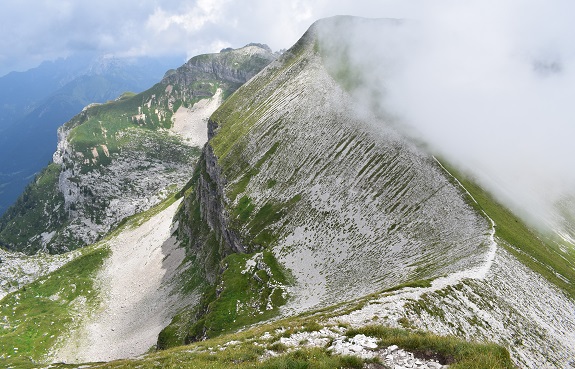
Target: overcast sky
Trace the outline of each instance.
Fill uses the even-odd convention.
[[[383,0],[197,0],[3,0],[0,15],[0,76],[12,70],[24,70],[37,65],[42,61],[65,56],[75,52],[88,50],[117,55],[180,55],[188,57],[207,52],[216,52],[225,47],[239,47],[250,42],[266,43],[274,50],[290,47],[302,35],[312,22],[320,18],[340,14],[346,14],[370,17],[406,17],[418,16],[421,1]]]

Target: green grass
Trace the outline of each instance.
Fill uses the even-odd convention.
[[[566,292],[571,298],[575,298],[575,258],[573,254],[563,253],[557,245],[547,240],[535,230],[529,226],[504,206],[493,198],[489,193],[474,182],[453,169],[449,168],[450,173],[454,174],[461,183],[471,194],[478,203],[469,202],[473,206],[482,210],[495,222],[496,237],[504,241],[499,243],[507,250],[520,260],[523,264],[540,274],[550,282]],[[565,279],[558,277],[556,273],[562,275]]]
[[[93,308],[97,301],[98,291],[92,279],[102,266],[105,259],[109,256],[110,250],[105,247],[86,248],[83,255],[75,259],[49,275],[38,280],[7,296],[0,301],[0,316],[4,317],[0,325],[0,357],[18,356],[12,360],[25,362],[29,360],[41,361],[61,336],[67,333],[74,326],[75,310],[84,311]]]
[[[228,369],[231,367],[241,369],[247,368],[270,369],[327,369],[340,368],[359,369],[363,367],[365,361],[357,357],[334,355],[322,348],[302,349],[264,360],[259,360],[265,352],[265,348],[252,344],[233,345],[224,351],[213,353],[209,351],[195,353],[179,350],[167,351],[161,354],[152,356],[148,359],[135,361],[121,360],[109,363],[96,364],[88,367],[99,368],[120,368],[124,369],[135,368],[163,368],[167,369],[192,368]],[[56,365],[55,368],[66,368],[62,365]]]
[[[238,333],[223,335],[216,338],[150,354],[142,358],[131,360],[120,360],[108,363],[92,364],[85,367],[102,368],[121,368],[125,369],[138,368],[219,368],[226,369],[230,367],[241,368],[363,368],[365,363],[378,360],[363,360],[359,358],[334,354],[325,347],[290,349],[279,342],[279,337],[287,337],[295,333],[317,331],[323,327],[314,316],[309,317],[294,317],[248,329]],[[383,349],[393,344],[415,353],[419,357],[434,358],[450,363],[450,368],[461,369],[508,369],[515,368],[506,349],[495,344],[467,342],[458,338],[439,336],[426,333],[373,325],[358,329],[349,329],[346,334],[350,337],[360,334],[378,338],[378,346]],[[279,356],[263,359],[266,350],[273,350]],[[272,332],[271,339],[262,338],[263,332]],[[229,345],[230,340],[238,343]],[[284,333],[277,332],[280,327]],[[57,365],[56,368],[65,368]]]
[[[240,160],[241,167],[245,168],[244,172],[239,180],[231,189],[227,191],[229,197],[233,202],[237,196],[245,191],[247,186],[253,177],[259,174],[263,164],[274,155],[280,145],[279,142],[275,142],[266,152],[252,167],[249,163]]]
[[[285,202],[269,201],[264,204],[256,211],[252,199],[247,196],[243,196],[235,206],[231,206],[232,228],[239,230],[245,230],[244,244],[251,250],[259,250],[271,247],[277,242],[278,236],[278,230],[273,228],[274,224],[279,223],[289,212],[291,208],[301,200],[301,195],[297,195]]]
[[[390,292],[399,290],[405,288],[409,287],[412,288],[426,288],[431,287],[431,285],[432,279],[423,279],[425,280],[420,280],[409,282],[404,283],[385,290],[382,292]]]
[[[278,313],[278,308],[285,303],[284,288],[287,278],[271,252],[263,252],[262,262],[269,268],[270,274],[262,269],[251,272],[246,272],[246,261],[254,256],[254,254],[232,254],[226,257],[222,262],[226,269],[222,274],[217,284],[217,292],[212,290],[207,299],[211,299],[206,313],[198,324],[204,330],[204,335],[211,338],[272,317]]]
[[[359,334],[380,338],[380,347],[387,347],[391,345],[396,345],[417,355],[435,357],[450,364],[450,369],[486,369],[505,368],[511,369],[515,368],[506,349],[496,344],[468,342],[452,336],[440,336],[425,332],[405,330],[376,325],[355,329],[351,329],[346,332],[347,336],[352,337]]]
[[[216,81],[195,81],[189,88],[202,96],[190,96],[182,91],[180,86],[173,84],[171,96],[165,93],[166,85],[159,83],[148,90],[138,94],[125,94],[118,100],[90,107],[66,124],[70,129],[69,140],[75,151],[80,152],[87,158],[93,158],[92,151],[95,147],[99,152],[98,162],[84,165],[83,171],[87,171],[99,165],[105,165],[110,161],[105,155],[99,145],[105,145],[111,154],[118,152],[131,140],[123,138],[121,132],[131,128],[137,128],[144,131],[155,132],[159,129],[167,129],[171,127],[173,114],[181,106],[191,106],[202,98],[211,97],[215,92],[219,85]],[[140,113],[145,115],[145,119],[135,117]],[[150,150],[150,154],[159,154]]]

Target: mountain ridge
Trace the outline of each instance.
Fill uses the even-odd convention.
[[[127,233],[144,231],[147,220],[158,221],[167,207],[176,212],[173,222],[157,231],[168,237],[176,236],[181,263],[170,282],[181,306],[171,312],[171,322],[158,333],[156,347],[163,350],[139,358],[101,364],[76,364],[109,367],[226,367],[230,365],[264,367],[308,366],[361,368],[408,364],[396,361],[398,346],[418,356],[421,368],[515,367],[566,368],[575,356],[575,322],[570,314],[575,308],[570,282],[575,281],[569,256],[544,241],[480,187],[424,147],[408,138],[379,111],[371,112],[349,92],[358,82],[347,58],[325,39],[334,26],[353,36],[362,21],[344,16],[317,21],[291,48],[234,91],[204,122],[209,139],[181,185],[151,210],[129,218],[99,244],[79,250],[92,260],[92,268],[74,277],[95,284],[94,274],[108,268],[110,242],[127,248],[139,246],[138,242],[121,242]],[[120,119],[134,129],[163,127],[185,103],[165,96],[202,94],[220,87],[193,76],[193,71],[215,73],[230,51],[222,51],[215,61],[197,69],[198,57],[164,79],[169,82],[132,101],[134,108]],[[82,159],[71,166],[75,176],[88,178],[106,164],[106,157],[122,150],[112,141],[86,140],[86,131],[106,138],[115,135],[110,126],[104,133],[98,120],[69,122],[70,138],[62,141],[65,150]],[[69,270],[69,263],[40,281],[6,296],[5,304],[31,300],[32,293],[51,303],[54,291],[44,289]],[[84,311],[72,335],[57,333],[64,345],[76,342],[76,336],[96,314]],[[7,327],[32,327],[29,319],[18,310],[5,316]],[[62,287],[58,300],[67,305],[78,298],[76,289]],[[86,301],[98,301],[99,289],[80,290]],[[410,26],[394,20],[376,20],[388,27]],[[110,106],[87,108],[87,115]],[[186,109],[193,109],[198,99],[193,98]],[[126,351],[116,358],[138,355]],[[141,262],[141,258],[129,259],[121,259],[131,263]],[[0,346],[11,344],[0,335]],[[230,72],[232,87],[238,73]],[[87,361],[101,357],[75,356]],[[164,238],[158,236],[156,245],[163,245]],[[565,266],[556,261],[563,255]],[[65,360],[75,362],[74,353]],[[57,355],[42,359],[52,362]],[[477,344],[489,340],[497,344]]]
[[[219,242],[223,263],[229,265],[231,259],[225,255],[233,250],[252,254],[260,250],[271,250],[280,265],[288,270],[296,281],[286,289],[290,296],[286,303],[280,301],[279,310],[288,315],[360,297],[399,285],[422,284],[440,285],[435,289],[422,291],[415,303],[401,297],[391,310],[376,299],[370,306],[381,307],[381,313],[370,315],[360,324],[368,324],[371,317],[395,316],[397,320],[391,325],[418,327],[480,340],[495,338],[510,349],[513,359],[525,366],[564,365],[572,352],[569,346],[573,339],[565,335],[573,324],[568,312],[573,304],[559,280],[546,273],[537,279],[538,287],[528,285],[530,267],[544,274],[545,270],[528,262],[526,255],[535,255],[524,242],[534,241],[509,236],[508,219],[499,216],[495,225],[478,200],[432,157],[403,140],[393,128],[375,128],[364,119],[382,119],[362,112],[359,116],[345,111],[346,93],[338,82],[341,77],[322,67],[322,37],[334,25],[354,28],[355,19],[335,18],[316,24],[287,52],[234,94],[210,118],[210,139],[200,162],[207,167],[197,183],[197,191],[188,202],[204,204],[203,215]],[[558,318],[535,319],[537,287],[546,294],[550,309]],[[457,316],[458,327],[450,327],[451,305],[444,305],[445,298],[455,298],[470,312]],[[211,306],[213,318],[218,308],[225,308],[219,314],[254,314],[258,311],[219,307],[217,294]],[[488,316],[503,318],[502,314],[514,314],[506,330],[483,328],[498,324]],[[455,211],[457,200],[477,223],[474,227],[464,227],[466,217]],[[378,243],[369,237],[386,231],[389,236],[383,237],[377,253],[366,253],[365,248]],[[212,337],[215,322],[204,322],[203,333],[197,336],[197,325],[192,330],[197,337]],[[382,196],[387,197],[381,212],[362,215]],[[417,224],[421,230],[434,229],[439,237],[435,243],[424,230],[421,242],[417,243]],[[539,349],[551,344],[561,353],[541,356]],[[401,215],[396,222],[377,221],[387,212],[391,217],[396,210]],[[354,257],[353,239],[362,242],[361,256]],[[450,249],[448,241],[456,229],[463,232]],[[475,304],[478,295],[490,300],[479,308]],[[497,277],[509,281],[523,281],[527,286],[515,282],[496,284]],[[440,284],[443,275],[455,276],[446,284]],[[341,218],[354,203],[362,205],[349,210],[350,218]],[[375,191],[372,196],[363,196],[361,191]],[[547,258],[549,268],[560,266]],[[380,156],[374,155],[384,147],[387,152]],[[425,178],[420,184],[416,180],[418,174]],[[337,167],[338,160],[345,162],[345,167]],[[425,217],[430,219],[430,228],[426,228]],[[489,205],[490,213],[500,205]],[[403,26],[392,20],[392,27]],[[370,222],[377,230],[370,233]],[[504,264],[513,270],[505,272]],[[386,143],[378,149],[378,141]],[[524,299],[517,291],[531,298]],[[360,184],[371,180],[370,186]]]

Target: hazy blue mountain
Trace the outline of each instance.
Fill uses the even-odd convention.
[[[57,144],[57,128],[78,113],[88,104],[115,99],[125,91],[138,92],[145,90],[161,79],[166,70],[181,64],[181,60],[176,58],[156,59],[149,58],[127,59],[89,55],[81,55],[42,64],[26,72],[14,72],[0,78],[0,154],[3,159],[0,163],[0,214],[4,213],[8,206],[13,203],[37,172],[49,162]]]
[[[34,109],[42,101],[72,80],[82,74],[86,72],[91,60],[93,60],[94,56],[84,55],[77,56],[55,61],[46,61],[37,67],[24,72],[12,72],[0,78],[0,132],[16,122]]]

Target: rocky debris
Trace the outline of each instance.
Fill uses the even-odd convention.
[[[208,134],[208,120],[210,115],[221,105],[223,97],[222,98],[223,91],[219,87],[212,98],[200,100],[189,109],[181,105],[172,117],[173,126],[172,130],[175,134],[179,134],[186,142],[192,146],[196,146],[200,147],[204,145],[207,140]]]
[[[447,368],[447,365],[443,365],[436,361],[428,361],[415,357],[413,353],[400,349],[395,344],[382,351],[381,350],[378,356],[382,357],[385,355],[384,363],[394,369],[406,369],[410,368],[427,369],[436,369]]]
[[[384,349],[378,349],[377,339],[360,334],[352,338],[343,337],[335,339],[330,348],[334,353],[345,355],[359,356],[365,359],[372,359],[376,358],[389,367],[395,369],[439,369],[447,367],[434,360],[427,360],[418,358],[411,352],[401,349],[396,345],[392,345]]]
[[[319,347],[326,347],[335,354],[355,356],[365,359],[375,359],[385,365],[384,368],[401,369],[436,369],[447,368],[447,365],[442,365],[437,359],[425,359],[413,353],[400,348],[396,345],[392,345],[385,348],[380,348],[378,342],[377,338],[359,334],[351,338],[344,335],[347,329],[334,326],[332,327],[325,327],[317,331],[305,332],[298,332],[286,337],[280,337],[279,342],[289,348],[288,350],[296,350],[300,348]],[[268,340],[272,338],[271,333],[267,332],[260,338]],[[269,351],[268,356],[275,356],[275,353]],[[283,333],[281,330],[275,333]]]
[[[79,309],[77,314],[81,314],[81,323],[69,332],[61,341],[53,355],[53,360],[74,363],[94,361],[106,361],[137,356],[146,353],[157,341],[158,334],[170,321],[185,301],[179,293],[173,281],[186,254],[172,235],[173,227],[172,220],[181,200],[179,200],[135,228],[127,228],[108,241],[112,254],[96,277],[96,284],[101,290],[99,307],[93,313],[87,309]],[[192,299],[200,299],[193,294]]]
[[[78,252],[73,252],[61,255],[50,255],[43,253],[39,253],[33,256],[29,256],[18,252],[6,252],[0,248],[0,299],[9,293],[15,291],[45,275],[54,271],[81,254]]]

